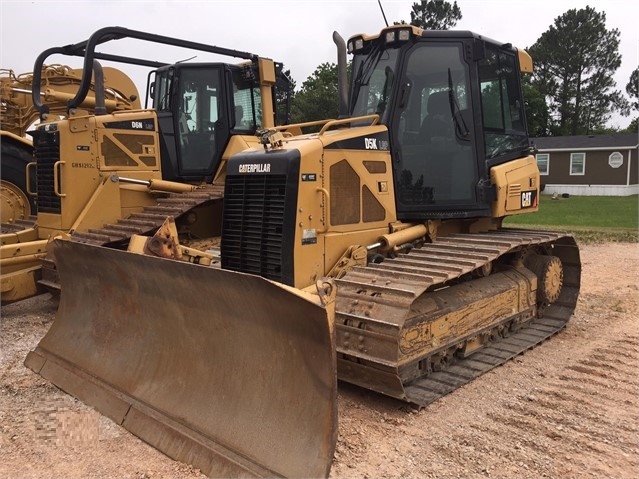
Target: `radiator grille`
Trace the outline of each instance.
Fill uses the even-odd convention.
[[[227,176],[224,201],[224,222],[221,248],[223,268],[258,275],[273,280],[282,282],[282,267],[283,233],[285,214],[286,175],[242,175],[231,177]]]
[[[47,132],[40,130],[34,133],[34,155],[36,163],[37,184],[37,197],[38,211],[46,213],[61,213],[61,198],[54,193],[54,166],[56,162],[60,160],[60,152],[59,131]]]

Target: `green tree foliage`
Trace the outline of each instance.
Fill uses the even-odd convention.
[[[293,99],[292,110],[292,118],[293,122],[303,122],[338,118],[339,109],[338,100],[338,73],[337,64],[333,63],[322,63],[316,69],[303,83],[299,92],[296,93]]]
[[[291,75],[290,69],[283,70],[283,65],[277,65],[284,72],[282,73],[278,72],[275,97],[276,119],[276,124],[281,125],[291,123],[291,115],[289,110],[292,104],[296,84]]]
[[[555,19],[554,23],[536,42],[529,50],[535,64],[535,70],[532,86],[547,99],[550,117],[548,120],[549,132],[554,135],[570,135],[587,134],[603,128],[613,111],[624,111],[627,107],[627,102],[619,90],[615,90],[614,73],[620,66],[619,42],[620,32],[616,29],[607,30],[605,24],[606,16],[589,7],[580,10],[572,9]]]
[[[629,82],[626,86],[626,91],[630,98],[630,109],[635,111],[635,113],[639,112],[639,67],[632,72]],[[639,131],[639,116],[636,116],[631,122],[626,131],[631,132],[635,132]]]
[[[529,135],[535,137],[548,136],[550,132],[549,127],[549,109],[543,94],[538,91],[532,83],[532,77],[525,74],[522,78],[522,88],[525,107],[527,124]]]
[[[639,67],[632,72],[629,82],[626,86],[626,91],[631,99],[631,108],[635,110],[639,111]]]
[[[419,2],[415,2],[410,13],[411,19],[410,24],[424,29],[433,30],[447,30],[455,26],[462,17],[461,9],[458,6],[456,0],[452,4],[444,0],[422,0]],[[403,21],[397,23],[405,24],[407,22]]]
[[[635,133],[639,132],[639,117],[637,117],[633,119],[629,125],[624,131],[628,133]]]

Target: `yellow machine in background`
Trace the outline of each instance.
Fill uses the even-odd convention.
[[[34,295],[45,287],[57,289],[58,283],[54,265],[51,261],[44,262],[48,238],[59,233],[83,234],[92,244],[127,243],[132,234],[150,232],[162,224],[167,214],[177,217],[181,230],[195,236],[209,236],[220,230],[210,222],[197,220],[197,215],[208,215],[208,210],[221,208],[222,188],[209,185],[216,172],[223,175],[225,161],[232,154],[259,143],[254,134],[259,127],[273,127],[276,123],[276,89],[284,99],[289,92],[288,80],[281,73],[281,65],[253,54],[115,27],[108,27],[95,33],[89,41],[44,51],[35,62],[32,85],[57,85],[57,93],[48,87],[43,94],[34,87],[28,112],[7,117],[7,127],[25,125],[38,112],[41,122],[32,132],[35,154],[25,173],[37,195],[38,216],[35,228],[3,227],[0,260],[3,304]],[[220,63],[183,63],[171,64],[95,52],[96,45],[126,37],[244,59],[239,65]],[[142,110],[132,83],[118,70],[102,67],[98,60],[107,60],[153,68],[148,92],[153,106]],[[52,53],[84,57],[84,68],[55,76],[42,64]]]
[[[28,221],[30,216],[36,214],[35,190],[36,180],[34,171],[27,183],[27,165],[33,161],[33,144],[30,138],[26,137],[28,130],[39,121],[39,113],[32,100],[34,73],[15,74],[12,70],[0,69],[0,171],[1,219],[3,226],[3,232],[18,231],[27,223],[32,226]],[[78,108],[68,111],[67,101],[73,98],[82,79],[82,71],[62,65],[43,65],[40,77],[39,93],[53,118],[93,114],[95,106],[95,85],[91,83],[89,93]],[[104,106],[107,112],[122,110],[140,109],[139,94],[131,79],[118,70],[107,66],[104,70]]]
[[[505,216],[538,211],[539,174],[527,135],[520,75],[533,67],[526,52],[469,32],[426,31],[407,25],[395,25],[375,35],[356,35],[347,42],[353,57],[350,90],[346,85],[346,44],[337,34],[340,80],[340,119],[321,121],[319,133],[301,135],[295,127],[270,127],[258,132],[260,145],[230,156],[211,184],[220,190],[220,208],[207,212],[207,222],[218,231],[201,254],[180,247],[179,228],[167,227],[148,239],[132,241],[129,252],[87,244],[85,236],[52,244],[62,282],[61,306],[52,329],[26,360],[26,365],[63,389],[104,412],[170,456],[195,465],[210,475],[328,476],[337,425],[327,423],[335,397],[330,375],[422,407],[561,331],[573,313],[579,292],[581,266],[578,247],[571,236],[555,232],[503,228]],[[282,417],[282,404],[311,421],[313,426],[277,429],[270,452],[255,444],[254,429],[241,436],[245,419],[271,421]],[[280,383],[282,370],[298,372],[317,387],[303,396],[290,384]],[[299,433],[304,447],[284,452],[278,442]],[[300,294],[315,296],[325,310],[302,308],[298,301]],[[320,298],[335,283],[334,315]],[[110,406],[116,397],[121,402],[118,415]],[[233,406],[243,394],[253,400]],[[42,142],[56,134],[42,130]],[[276,389],[263,390],[265,377]],[[259,420],[250,409],[260,403]],[[214,406],[205,411],[208,398],[214,397]]]

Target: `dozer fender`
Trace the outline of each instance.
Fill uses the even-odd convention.
[[[329,473],[337,437],[336,360],[334,341],[334,289],[329,285],[315,296],[259,277],[195,264],[55,239],[52,243],[62,287],[59,310],[49,331],[25,360],[25,365],[60,388],[94,408],[171,457],[197,467],[209,476],[254,476],[321,477]]]

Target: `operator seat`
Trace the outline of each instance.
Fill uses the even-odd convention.
[[[454,125],[451,112],[449,100],[449,94],[446,90],[433,93],[428,97],[427,106],[427,116],[423,119],[420,131],[420,136],[425,144],[436,144],[443,141],[454,139]]]
[[[235,128],[239,128],[242,124],[243,116],[243,109],[242,105],[236,105],[235,108]]]

